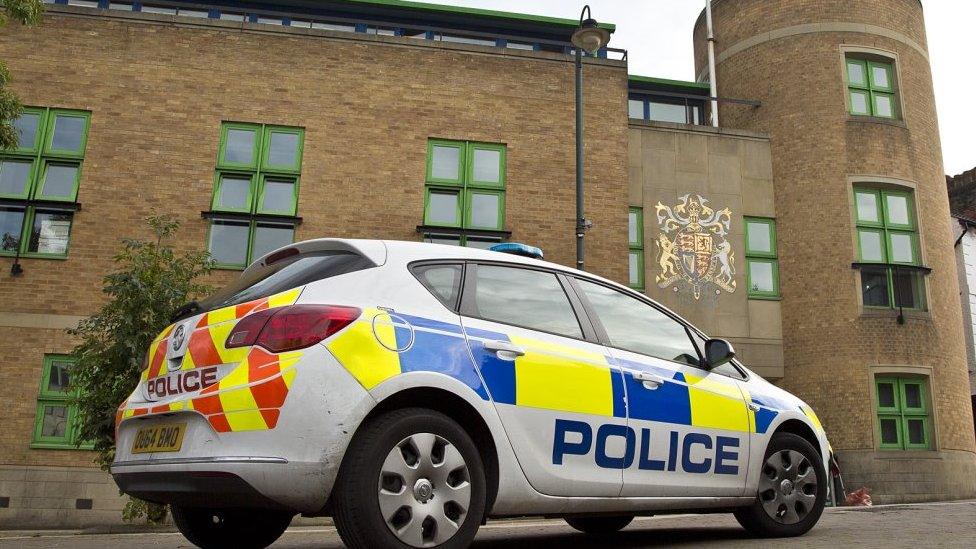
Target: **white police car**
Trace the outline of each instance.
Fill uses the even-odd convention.
[[[806,533],[822,515],[827,489],[828,442],[814,412],[800,400],[762,380],[738,363],[728,342],[710,339],[669,311],[626,287],[558,265],[499,252],[406,242],[324,239],[303,242],[275,251],[249,267],[236,283],[205,301],[189,306],[150,346],[142,381],[117,414],[117,453],[111,471],[122,491],[147,500],[170,503],[176,525],[190,541],[202,547],[265,547],[280,536],[295,514],[333,517],[340,536],[349,547],[466,547],[486,518],[534,515],[563,516],[572,527],[590,534],[609,534],[626,526],[634,516],[676,512],[732,512],[744,527],[758,536],[791,536]]]

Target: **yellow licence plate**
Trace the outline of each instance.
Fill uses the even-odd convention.
[[[164,424],[140,428],[137,432],[132,448],[132,453],[135,454],[157,452],[176,452],[180,450],[186,427],[186,423],[179,423],[175,424]]]

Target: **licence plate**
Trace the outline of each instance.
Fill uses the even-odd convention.
[[[141,428],[137,431],[132,448],[132,453],[136,454],[156,452],[176,452],[180,450],[186,427],[186,423],[178,423],[176,424],[164,424],[148,427]]]

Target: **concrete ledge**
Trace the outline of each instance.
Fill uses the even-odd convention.
[[[681,133],[708,134],[730,137],[736,137],[756,139],[767,141],[770,139],[769,135],[764,133],[747,130],[721,127],[717,128],[707,125],[685,124],[666,122],[635,119],[629,119],[629,127],[633,129],[647,129],[664,130]]]
[[[80,321],[87,317],[81,316],[34,313],[0,312],[0,326],[5,327],[49,329],[63,330],[76,327]]]
[[[873,501],[882,504],[911,503],[970,499],[976,496],[976,453],[956,450],[934,451],[911,451],[847,450],[835,449],[847,490],[852,491],[866,485],[871,491]]]

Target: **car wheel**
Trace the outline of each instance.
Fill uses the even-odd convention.
[[[565,518],[566,522],[573,528],[581,532],[592,535],[605,535],[617,532],[625,527],[632,522],[634,516],[611,516],[607,517],[587,517]]]
[[[433,547],[449,549],[468,547],[477,532],[486,511],[486,478],[480,454],[467,432],[450,418],[438,412],[420,408],[410,408],[387,413],[369,420],[355,437],[345,455],[333,496],[335,525],[342,540],[351,549]]]
[[[262,549],[272,544],[282,535],[289,525],[293,514],[259,509],[207,509],[172,506],[171,511],[175,525],[188,541],[203,549],[212,549],[230,547],[249,549]]]
[[[819,454],[809,442],[801,437],[790,433],[777,433],[772,436],[765,455],[756,499],[750,506],[737,509],[734,514],[739,523],[753,535],[766,538],[799,536],[807,532],[817,523],[825,506],[827,487],[827,477]]]

